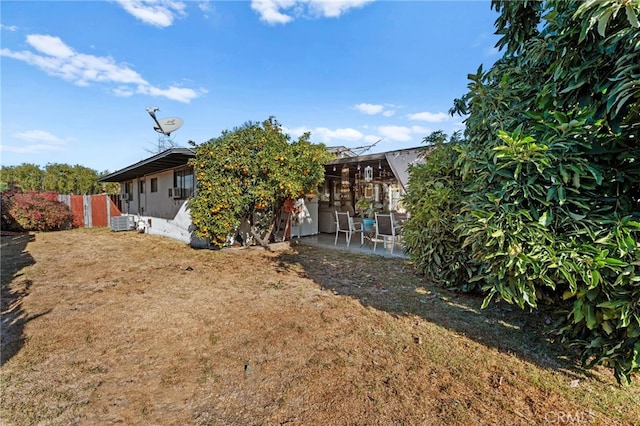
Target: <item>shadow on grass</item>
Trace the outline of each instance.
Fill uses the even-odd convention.
[[[25,339],[23,330],[25,324],[33,319],[46,314],[46,312],[28,316],[22,308],[22,300],[28,295],[32,283],[29,279],[16,282],[16,278],[23,276],[20,272],[23,268],[34,264],[35,260],[25,249],[28,243],[35,240],[35,236],[27,234],[18,234],[16,235],[2,235],[1,240],[1,249],[2,253],[1,260],[1,319],[0,330],[1,334],[0,365],[4,365],[9,360],[22,348]]]
[[[510,353],[544,368],[562,371],[574,376],[594,376],[580,367],[578,357],[565,346],[548,338],[543,331],[555,318],[552,311],[543,307],[532,313],[501,301],[493,303],[481,310],[483,295],[457,293],[440,288],[416,273],[413,267],[408,261],[300,245],[294,247],[295,254],[284,253],[279,257],[281,269],[297,263],[303,268],[305,276],[334,293],[355,298],[364,306],[370,306],[397,316],[409,316],[414,315],[505,353]]]

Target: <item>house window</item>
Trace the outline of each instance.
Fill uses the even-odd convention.
[[[173,198],[187,198],[193,195],[194,191],[194,176],[193,169],[190,168],[188,169],[179,170],[174,172],[174,181]]]
[[[140,180],[139,183],[139,192],[140,194],[144,194],[145,192],[145,182],[144,180]]]
[[[131,181],[124,183],[124,194],[126,194],[126,195],[125,199],[130,200],[132,200],[133,188],[133,182]]]
[[[152,192],[153,193],[158,191],[158,189],[157,178],[151,178],[150,183],[150,192]]]

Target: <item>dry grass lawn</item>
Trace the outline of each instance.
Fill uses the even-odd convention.
[[[131,232],[112,233],[105,229],[78,230],[2,237],[2,349],[0,421],[5,425],[144,424],[167,425],[384,425],[579,424],[626,425],[640,422],[640,377],[629,387],[619,387],[608,370],[581,371],[559,345],[544,339],[540,332],[551,315],[543,312],[531,314],[501,303],[480,311],[481,298],[445,292],[416,275],[408,262],[299,245],[269,252],[259,249],[197,251],[170,239]]]

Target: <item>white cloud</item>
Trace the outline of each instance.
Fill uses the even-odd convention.
[[[0,150],[10,152],[21,154],[38,154],[63,150],[66,142],[60,138],[46,131],[40,130],[32,130],[13,134],[12,137],[18,140],[24,142],[17,146],[0,145]]]
[[[308,0],[309,8],[320,16],[327,17],[339,17],[350,9],[353,8],[358,8],[363,6],[368,3],[372,2],[374,0]]]
[[[283,132],[290,135],[293,138],[297,138],[303,135],[304,133],[313,131],[305,126],[298,126],[300,127],[291,128],[283,127]]]
[[[411,126],[411,132],[413,133],[417,133],[426,134],[431,132],[430,130],[424,127],[413,125],[415,126]]]
[[[112,92],[115,96],[124,97],[128,97],[132,96],[136,93],[135,92],[131,87],[125,86],[120,86],[113,89],[112,88]]]
[[[92,83],[119,84],[117,88],[113,89],[113,93],[119,96],[129,96],[135,93],[157,97],[163,97],[180,102],[188,103],[207,91],[179,87],[173,85],[166,89],[155,87],[148,82],[138,73],[125,64],[115,62],[113,58],[78,53],[68,46],[58,37],[34,34],[27,36],[27,43],[37,51],[12,51],[6,48],[0,49],[0,55],[23,61],[39,68],[48,74],[74,83],[79,86],[87,86]]]
[[[49,143],[60,144],[64,143],[64,141],[58,137],[46,131],[40,130],[31,130],[29,131],[16,133],[12,135],[14,138],[28,142],[45,142]]]
[[[311,131],[312,139],[314,136],[320,139],[321,142],[327,143],[333,140],[344,141],[356,141],[361,140],[364,136],[361,132],[352,128],[340,128],[333,130],[324,127],[320,127]]]
[[[17,26],[13,25],[9,26],[9,25],[0,24],[0,28],[3,30],[14,32],[18,30]]]
[[[251,8],[259,14],[261,20],[271,24],[285,24],[292,21],[294,18],[279,12],[280,7],[285,9],[294,5],[296,1],[278,0],[252,0],[251,4]]]
[[[374,0],[252,0],[251,5],[252,9],[260,15],[260,19],[269,24],[286,24],[300,17],[322,17],[335,18],[340,16],[353,8],[359,8]]]
[[[198,1],[198,6],[200,10],[204,13],[206,18],[208,16],[207,13],[213,10],[214,10],[214,8],[211,1],[209,0],[205,0],[203,1]]]
[[[189,103],[193,99],[197,98],[201,94],[206,93],[206,90],[201,89],[198,91],[191,89],[172,86],[166,89],[162,89],[148,85],[142,85],[138,87],[137,93],[146,94],[156,97],[164,97],[178,102]]]
[[[300,136],[306,132],[311,132],[311,141],[324,143],[330,145],[342,145],[351,146],[355,143],[366,144],[372,144],[382,139],[388,141],[404,142],[417,141],[430,134],[432,130],[421,125],[405,126],[396,125],[380,126],[375,127],[366,125],[361,127],[368,130],[366,134],[356,129],[349,127],[332,129],[325,127],[318,127],[312,128],[305,126],[301,126],[293,128],[284,128],[283,130],[294,138]]]
[[[370,135],[365,135],[361,132],[352,128],[343,128],[331,129],[323,127],[310,128],[306,126],[301,126],[293,128],[283,128],[284,132],[289,134],[292,138],[296,138],[307,132],[311,132],[311,140],[316,143],[322,143],[329,144],[333,143],[346,144],[361,141],[370,142],[374,142],[380,139],[380,136]]]
[[[431,130],[420,125],[408,126],[389,125],[368,129],[371,133],[364,134],[360,131],[353,128],[342,128],[332,129],[325,127],[310,128],[306,126],[302,126],[293,128],[284,128],[283,130],[294,138],[300,136],[306,132],[311,132],[311,141],[324,143],[329,145],[333,144],[348,145],[355,143],[365,143],[372,144],[382,139],[390,141],[408,142],[413,140],[420,139],[429,134]],[[362,127],[367,129],[367,126]]]
[[[375,104],[362,103],[355,105],[353,108],[365,114],[370,115],[374,115],[379,113],[383,111],[384,107],[383,105]]]
[[[165,0],[116,0],[117,3],[127,12],[144,23],[159,27],[167,27],[172,25],[175,18],[186,15],[184,11],[186,7],[185,3],[181,1]]]
[[[26,39],[28,44],[38,51],[44,54],[62,59],[68,58],[74,55],[73,50],[63,43],[60,38],[47,35],[28,35]]]
[[[392,126],[380,126],[378,129],[379,133],[386,139],[405,142],[415,139],[415,135],[426,136],[430,131],[430,130],[421,126],[410,126],[412,127],[391,125]]]
[[[408,114],[407,117],[411,120],[415,120],[424,121],[428,122],[435,123],[443,122],[449,120],[449,114],[442,112],[435,113],[427,112],[418,112],[420,113]]]
[[[353,106],[352,108],[365,114],[370,115],[374,115],[381,114],[386,117],[390,117],[395,114],[395,110],[398,106],[391,104],[379,104],[361,103]]]
[[[390,126],[381,126],[377,129],[385,139],[400,141],[410,141],[412,138],[411,134],[412,132],[411,128],[402,126],[397,126],[394,125]]]

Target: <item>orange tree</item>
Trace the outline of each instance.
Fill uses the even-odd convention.
[[[306,133],[296,141],[290,142],[290,137],[283,132],[279,123],[272,117],[261,123],[248,123],[231,131],[224,131],[221,135],[195,147],[196,156],[190,161],[196,172],[197,189],[196,194],[190,201],[191,215],[196,235],[201,238],[208,238],[213,246],[221,247],[229,243],[231,237],[244,228],[250,236],[242,241],[243,246],[255,242],[265,246],[270,242],[280,210],[287,199],[297,199],[307,194],[312,194],[324,180],[324,165],[331,157],[324,145],[309,142],[310,133]]]

